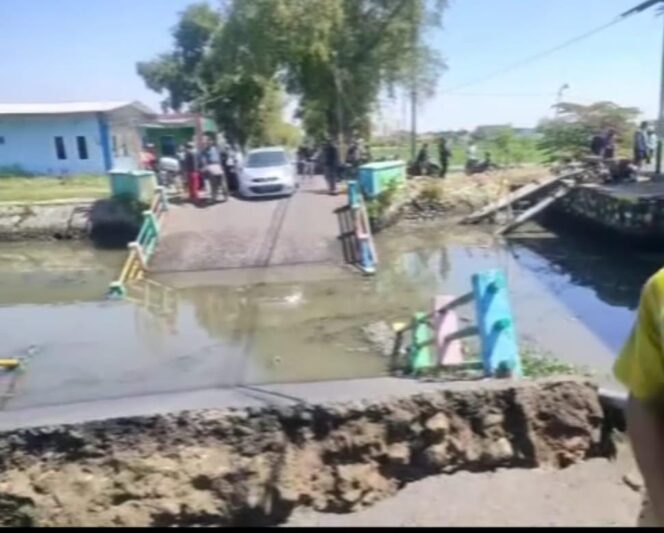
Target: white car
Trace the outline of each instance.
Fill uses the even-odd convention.
[[[239,176],[239,192],[244,197],[289,196],[297,191],[297,178],[296,167],[286,149],[281,147],[255,149],[249,152],[246,157]]]

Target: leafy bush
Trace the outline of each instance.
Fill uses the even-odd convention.
[[[376,198],[367,202],[367,210],[369,218],[374,219],[380,219],[384,214],[393,204],[398,192],[398,184],[395,182],[391,182],[385,190],[378,194]]]

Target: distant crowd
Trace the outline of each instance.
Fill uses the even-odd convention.
[[[655,161],[659,139],[654,127],[648,122],[642,122],[638,130],[634,133],[633,140],[633,163],[639,169],[651,164]],[[609,128],[603,132],[599,132],[594,135],[591,140],[590,149],[592,155],[607,160],[611,160],[616,158],[616,146],[619,140],[615,129]]]
[[[180,186],[180,176],[187,188],[190,201],[197,203],[205,192],[212,202],[216,202],[220,199],[226,201],[229,195],[229,189],[234,190],[237,185],[237,169],[239,165],[240,152],[226,146],[219,146],[215,135],[209,134],[204,136],[202,149],[198,150],[194,142],[188,142],[178,148],[174,157],[158,157],[156,147],[152,144],[147,144],[142,152],[141,159],[143,169],[152,171],[157,175],[160,186]]]
[[[337,194],[337,185],[342,179],[350,177],[356,173],[359,167],[372,161],[372,155],[369,147],[362,138],[356,137],[349,144],[344,162],[338,144],[331,138],[327,138],[322,144],[302,144],[297,151],[297,159],[298,173],[303,180],[312,179],[315,174],[322,173],[325,177],[330,194]]]

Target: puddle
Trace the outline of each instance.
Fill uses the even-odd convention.
[[[431,310],[434,295],[468,293],[473,272],[499,267],[507,272],[519,336],[570,362],[592,366],[605,376],[631,327],[641,285],[659,266],[658,257],[608,257],[598,250],[557,239],[540,232],[506,247],[481,232],[459,235],[459,229],[434,228],[400,229],[379,236],[377,244],[381,263],[379,275],[368,279],[347,270],[330,269],[319,276],[288,269],[290,275],[260,271],[201,277],[191,276],[177,282],[178,289],[153,284],[133,302],[98,301],[125,258],[123,253],[97,252],[79,244],[0,245],[0,321],[3,331],[1,348],[3,357],[25,354],[31,345],[37,347],[27,371],[17,378],[0,374],[0,393],[14,386],[18,394],[4,403],[8,409],[232,386],[386,376],[388,360],[368,350],[360,328],[377,321],[405,321],[416,311]],[[460,314],[473,319],[471,307]]]

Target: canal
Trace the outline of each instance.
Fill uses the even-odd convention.
[[[0,375],[0,407],[6,410],[242,385],[374,377],[387,374],[387,360],[369,347],[361,328],[379,321],[404,322],[416,311],[432,309],[433,295],[468,293],[472,273],[498,267],[506,270],[520,339],[571,363],[592,367],[602,382],[610,382],[609,372],[614,357],[630,331],[643,281],[660,268],[662,255],[615,253],[586,241],[556,237],[536,227],[509,246],[480,231],[436,226],[394,229],[377,237],[381,265],[379,275],[369,279],[334,268],[297,267],[262,271],[191,274],[149,285],[149,296],[139,295],[129,302],[104,301],[101,297],[121,266],[125,253],[97,251],[83,244],[44,243],[0,244],[0,323],[2,327],[1,357],[28,356],[29,364],[23,373]],[[474,316],[470,308],[461,315],[469,320]]]

